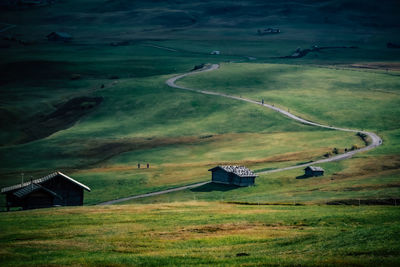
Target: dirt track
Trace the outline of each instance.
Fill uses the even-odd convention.
[[[204,182],[193,184],[180,187],[154,192],[144,194],[136,195],[119,199],[109,201],[97,204],[98,205],[110,205],[118,203],[127,201],[129,200],[142,198],[159,195],[182,190],[189,189],[202,186],[209,183],[209,181],[205,182]]]
[[[372,141],[368,146],[332,157],[304,164],[260,172],[257,172],[260,174],[278,172],[297,168],[301,168],[312,165],[322,163],[343,160],[349,158],[358,153],[370,150],[382,144],[382,141],[380,137],[374,133],[358,130],[328,126],[306,120],[274,106],[249,99],[225,94],[216,92],[194,89],[184,87],[174,84],[177,80],[190,75],[216,70],[220,67],[217,63],[212,65],[207,65],[202,69],[179,75],[169,79],[165,82],[168,86],[176,88],[204,94],[229,98],[263,106],[273,110],[301,123],[314,126],[319,127],[348,132],[363,133],[370,137]],[[99,205],[110,205],[130,200],[158,195],[198,187],[209,183],[208,181],[195,184],[179,187],[161,191],[127,197],[98,204]]]

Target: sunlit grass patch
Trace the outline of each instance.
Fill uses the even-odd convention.
[[[0,225],[5,231],[0,232],[2,262],[4,266],[18,265],[22,259],[25,264],[51,264],[62,265],[69,264],[96,265],[100,263],[106,265],[118,263],[123,264],[213,264],[222,265],[259,264],[270,262],[283,265],[300,264],[310,265],[333,264],[365,264],[371,262],[380,262],[386,266],[399,260],[397,236],[399,229],[397,224],[399,213],[397,207],[373,206],[366,207],[306,206],[259,206],[237,205],[214,202],[189,201],[180,203],[67,208],[48,209],[4,214],[0,219]]]

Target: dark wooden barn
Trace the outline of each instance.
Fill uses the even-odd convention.
[[[76,206],[83,205],[84,193],[84,189],[90,192],[90,188],[82,184],[68,176],[60,172],[55,172],[44,177],[1,189],[1,193],[6,195],[6,199],[7,211],[11,207],[21,207],[25,209],[45,208],[57,206]]]
[[[58,41],[67,42],[72,40],[72,36],[68,33],[64,32],[52,32],[46,36],[49,41]]]
[[[313,166],[309,166],[304,169],[305,171],[305,176],[309,177],[318,176],[323,176],[324,174],[324,169],[320,167]]]
[[[249,186],[254,185],[257,175],[255,174],[249,169],[243,166],[218,166],[208,170],[212,172],[212,182],[216,183],[229,184],[240,186]]]
[[[258,32],[258,35],[276,34],[280,33],[281,32],[280,29],[276,28],[269,28],[265,29],[261,29],[263,30],[258,29],[257,34]]]

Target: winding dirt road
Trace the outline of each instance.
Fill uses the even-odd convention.
[[[207,65],[202,69],[176,76],[167,80],[166,84],[171,87],[191,91],[208,95],[211,95],[229,98],[263,106],[273,110],[282,114],[289,118],[308,125],[341,131],[358,133],[359,132],[369,136],[372,143],[365,147],[332,157],[315,161],[313,162],[266,171],[258,172],[260,174],[278,172],[297,168],[301,168],[312,165],[321,163],[337,161],[347,159],[358,153],[370,150],[382,144],[382,139],[374,133],[365,131],[329,126],[309,121],[292,114],[289,112],[271,105],[259,102],[249,99],[225,94],[216,92],[188,88],[174,84],[176,81],[187,76],[210,71],[216,70],[220,67],[217,63],[212,65]],[[199,187],[208,183],[210,181],[188,185],[161,191],[137,195],[132,196],[100,203],[97,205],[109,205],[127,201],[129,200],[143,198],[188,189]]]
[[[229,98],[263,106],[273,110],[280,113],[285,116],[304,124],[330,129],[341,131],[358,133],[362,133],[370,137],[371,143],[367,146],[362,148],[324,159],[319,160],[308,163],[282,168],[260,172],[257,173],[267,173],[278,172],[297,168],[301,168],[312,165],[322,163],[337,161],[347,159],[358,153],[370,150],[382,144],[382,140],[376,133],[359,130],[344,128],[329,126],[306,120],[299,117],[289,112],[271,105],[264,103],[259,102],[249,99],[225,94],[216,92],[202,90],[183,87],[175,84],[176,81],[184,77],[197,74],[203,72],[213,71],[219,68],[219,64],[213,64],[207,66],[202,69],[188,73],[176,76],[167,80],[166,83],[168,86],[180,89],[191,91],[208,95],[211,95]]]
[[[118,203],[127,201],[129,200],[142,198],[159,195],[183,190],[188,189],[199,187],[206,184],[210,183],[208,180],[207,182],[203,182],[189,185],[178,187],[160,191],[153,192],[137,195],[127,197],[109,201],[103,202],[96,205],[110,205]]]

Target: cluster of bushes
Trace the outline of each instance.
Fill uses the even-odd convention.
[[[198,70],[204,68],[205,64],[203,63],[201,64],[193,66],[195,67],[190,71],[193,71]]]
[[[331,152],[328,152],[323,155],[323,156],[327,158],[332,156],[333,155],[337,155],[341,153],[341,152],[338,148],[334,147],[336,148],[333,148]],[[344,152],[353,151],[359,149],[359,146],[355,144],[353,145],[352,145],[350,149],[346,148],[345,147]]]
[[[359,132],[355,135],[361,138],[367,147],[369,145],[368,136],[366,134]]]

